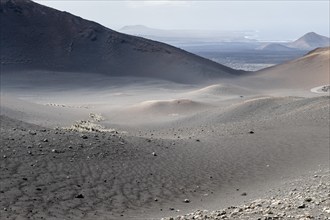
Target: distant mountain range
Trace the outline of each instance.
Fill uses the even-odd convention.
[[[232,77],[242,72],[232,69],[166,44],[120,33],[104,27],[94,22],[86,20],[68,13],[59,11],[33,2],[29,0],[1,0],[1,73],[31,70],[46,70],[68,72],[102,73],[111,76],[122,76],[149,77],[175,81],[183,83],[197,82],[218,77]]]
[[[141,25],[134,25],[130,26],[126,26],[118,30],[121,32],[137,36],[140,36],[155,40],[157,40],[175,45],[181,45],[185,46],[184,43],[189,44],[189,43],[200,44],[215,43],[222,44],[227,42],[228,44],[238,42],[248,44],[252,44],[256,45],[256,50],[273,51],[312,50],[319,47],[326,47],[330,45],[329,38],[312,32],[306,34],[295,41],[287,43],[264,43],[256,41],[256,33],[253,31],[224,31],[208,30],[201,31],[195,30],[169,30],[157,29],[148,27]]]

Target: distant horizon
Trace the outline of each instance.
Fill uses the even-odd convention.
[[[183,30],[206,31],[253,31],[257,34],[255,39],[262,41],[291,41],[296,39],[311,31],[329,38],[330,32],[329,1],[266,1],[177,1],[173,0],[159,1],[69,1],[36,0],[37,3],[76,15],[88,20],[92,20],[106,27],[117,31],[126,26],[142,25],[151,28],[165,30]]]
[[[218,34],[222,33],[239,32],[249,32],[251,33],[256,32],[254,33],[258,32],[254,30],[218,30],[210,29],[206,30],[192,29],[165,29],[150,27],[145,25],[141,25],[137,24],[138,25],[126,25],[120,28],[113,30],[120,32],[120,31],[124,31],[124,29],[137,27],[155,30],[163,31],[167,31],[172,32],[170,31],[177,32],[190,32],[203,33],[203,31],[206,32],[213,32]],[[294,39],[273,40],[269,39],[268,40],[258,39],[260,43],[261,42],[289,42],[294,41],[300,38],[309,33],[313,33],[313,32],[319,35],[324,36],[329,38],[329,36],[323,35],[311,30],[312,31],[309,31],[300,36],[296,36],[298,37]]]

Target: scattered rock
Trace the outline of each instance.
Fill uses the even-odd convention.
[[[190,203],[190,200],[188,199],[184,199],[184,201],[182,202],[186,203]]]
[[[38,134],[34,131],[29,131],[29,134],[31,135],[35,135]]]
[[[79,194],[74,197],[76,198],[84,198],[84,195],[83,194]]]
[[[300,209],[306,208],[306,205],[304,204],[302,204],[297,207]]]
[[[247,196],[247,194],[248,193],[244,192],[240,195],[243,196]]]
[[[250,132],[249,130],[249,134],[254,134],[255,132],[251,130]]]
[[[63,128],[64,130],[82,132],[112,132],[110,133],[117,132],[113,129],[107,129],[100,125],[95,122],[99,122],[93,119],[91,120],[85,120],[77,121],[76,123],[69,127],[65,127]]]
[[[157,156],[157,155],[154,151],[152,154],[153,156]]]
[[[52,153],[59,153],[59,151],[55,149],[52,149]]]
[[[82,139],[88,139],[88,136],[84,134],[80,136]]]
[[[305,198],[306,203],[307,202],[311,202],[312,200],[312,198],[311,198],[307,197],[309,198]]]

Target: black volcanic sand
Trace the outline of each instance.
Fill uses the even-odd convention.
[[[161,157],[151,154],[155,151],[165,154],[169,150],[166,141],[160,146],[141,138],[122,137],[114,133],[80,133],[60,130],[48,129],[14,120],[1,116],[1,198],[1,207],[5,207],[7,211],[1,210],[1,219],[11,216],[13,219],[18,217],[35,219],[64,218],[92,218],[106,215],[108,217],[125,215],[126,210],[130,209],[134,210],[142,206],[148,207],[150,203],[154,203],[154,198],[158,198],[160,207],[164,198],[173,198],[180,190],[173,188],[170,170],[160,170],[163,164]],[[183,186],[190,185],[183,179],[175,182]]]
[[[0,219],[153,219],[187,213],[200,208],[214,209],[244,202],[258,197],[275,185],[282,181],[328,166],[329,150],[329,129],[328,124],[329,98],[325,96],[316,98],[302,98],[258,99],[236,105],[227,111],[219,112],[212,110],[207,117],[191,117],[181,121],[179,126],[173,129],[173,124],[161,126],[156,130],[146,126],[133,129],[126,134],[120,132],[88,132],[84,133],[58,129],[45,128],[6,117],[1,115],[1,175],[0,179],[1,191]],[[236,115],[236,119],[229,120],[231,114]],[[143,138],[133,131],[138,129]],[[244,117],[247,113],[251,117]]]

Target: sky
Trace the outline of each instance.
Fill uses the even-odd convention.
[[[101,1],[95,0],[35,0],[39,3],[62,11],[66,11],[89,20],[95,21],[111,29],[118,30],[123,26],[132,25],[144,25],[152,28],[163,29],[215,30],[224,31],[238,31],[247,30],[257,31],[259,40],[293,40],[298,38],[304,34],[313,31],[322,35],[329,36],[329,30],[330,26],[329,22],[330,0],[324,0],[320,1],[314,0],[309,1],[307,0],[300,1],[296,0],[281,0],[271,1],[267,0],[247,1],[230,0],[196,1],[179,1],[171,0],[143,1],[105,0]]]

